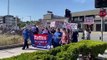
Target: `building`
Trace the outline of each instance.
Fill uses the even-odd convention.
[[[49,27],[51,23],[51,22],[56,21],[64,21],[68,20],[64,17],[55,15],[52,13],[48,13],[44,15],[42,20],[40,20],[43,25],[44,26]]]
[[[4,19],[3,16],[0,16],[0,24],[4,23]]]
[[[5,16],[0,16],[0,27],[11,29],[15,29],[19,26],[16,25],[21,21],[18,20],[21,20],[17,17],[15,17],[11,15],[7,15]]]
[[[99,15],[99,11],[101,10],[97,9],[95,10],[91,10],[78,12],[74,12],[72,13],[72,17],[73,23],[78,23],[78,28],[81,29],[89,28],[93,31],[101,31],[101,17]],[[42,22],[43,26],[49,26],[50,24],[50,22],[55,21],[64,21],[68,22],[68,20],[64,17],[55,15],[52,13],[48,13],[44,15],[42,21],[41,19],[41,24]],[[107,16],[105,18],[104,16],[103,24],[104,22],[103,27],[103,31],[107,31]],[[85,20],[88,16],[88,18],[93,18],[93,23],[89,24],[85,24]]]
[[[91,28],[92,31],[101,31],[101,19],[99,15],[99,11],[101,10],[95,9],[97,10],[92,10],[86,11],[76,12],[72,13],[72,17],[73,21],[74,21],[79,24],[78,27],[82,29],[87,28],[85,27]],[[94,21],[94,23],[89,25],[90,24],[84,24],[84,21],[86,17],[93,17]],[[106,16],[103,21],[104,25],[103,26],[103,30],[106,31],[107,31],[106,27],[107,29],[107,16]]]

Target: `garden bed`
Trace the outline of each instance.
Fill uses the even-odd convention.
[[[3,34],[1,35],[0,36],[0,46],[9,46],[7,45],[11,46],[10,45],[22,44],[23,42],[23,40],[21,36],[17,35],[7,35]]]
[[[86,40],[83,41],[81,41],[77,43],[73,43],[66,45],[60,47],[54,48],[48,51],[39,51],[31,53],[24,53],[18,56],[15,56],[10,58],[2,59],[3,60],[77,60],[77,59],[81,53],[82,59],[87,60],[87,59],[94,60],[98,57],[98,54],[103,54],[105,51],[107,47],[107,43],[98,41]]]

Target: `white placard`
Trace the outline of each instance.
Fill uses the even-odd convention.
[[[77,23],[66,23],[64,24],[65,26],[64,27],[68,29],[76,30],[78,25]]]
[[[85,17],[84,22],[84,24],[94,24],[94,17]]]
[[[51,22],[50,27],[55,27],[62,28],[64,24],[64,22],[60,21],[53,21],[55,22]]]

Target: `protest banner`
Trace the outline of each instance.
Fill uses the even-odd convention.
[[[41,48],[50,49],[52,44],[52,35],[50,34],[38,34],[34,35],[34,43],[35,43],[33,47]]]
[[[34,35],[35,46],[38,47],[42,48],[46,48],[46,47],[48,43],[48,35],[46,34],[38,34]]]

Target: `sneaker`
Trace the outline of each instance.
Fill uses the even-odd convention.
[[[22,50],[25,50],[25,48],[22,48]]]

